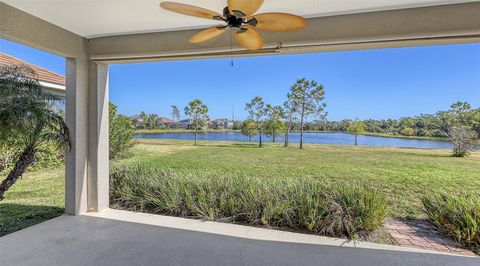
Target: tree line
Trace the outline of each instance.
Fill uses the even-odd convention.
[[[450,106],[450,110],[439,111],[433,114],[423,114],[411,117],[405,117],[398,119],[374,119],[358,120],[346,119],[338,121],[329,121],[324,118],[310,122],[305,125],[305,130],[323,131],[346,132],[351,124],[359,121],[363,123],[365,128],[365,133],[376,133],[409,136],[430,137],[449,138],[449,129],[455,116],[465,113],[469,118],[461,122],[472,127],[480,137],[480,108],[476,109],[472,108],[470,104],[466,102],[456,102]],[[300,125],[296,123],[292,128],[299,129]]]
[[[275,142],[275,136],[284,134],[284,147],[289,146],[289,135],[296,121],[299,125],[300,135],[299,149],[303,149],[303,138],[306,122],[309,117],[322,117],[326,116],[324,111],[326,106],[325,99],[325,91],[324,86],[313,80],[310,81],[304,78],[297,80],[295,84],[291,86],[290,90],[283,105],[274,105],[266,104],[260,96],[253,98],[250,102],[246,104],[245,109],[249,115],[247,120],[242,123],[241,130],[242,134],[248,136],[250,141],[252,136],[259,135],[259,147],[262,147],[262,134],[265,133],[272,135],[272,141]]]
[[[285,143],[284,147],[288,146],[288,135],[293,130],[300,131],[300,148],[303,149],[303,134],[304,130],[326,132],[347,132],[355,135],[354,145],[358,144],[357,139],[358,135],[370,133],[395,135],[437,137],[449,139],[453,146],[453,156],[460,157],[468,156],[470,152],[479,146],[480,132],[480,108],[475,109],[467,102],[457,102],[451,105],[449,110],[438,112],[434,114],[423,114],[418,116],[396,119],[376,120],[372,119],[364,120],[355,120],[347,119],[339,121],[328,121],[327,114],[324,110],[326,105],[323,101],[324,97],[324,91],[323,86],[301,79],[291,89],[283,106],[273,106],[263,103],[262,98],[258,96],[245,106],[249,114],[249,118],[242,123],[241,132],[250,138],[259,135],[259,147],[262,147],[262,132],[272,136],[272,141],[275,142],[275,136],[284,134]],[[317,117],[313,121],[305,122],[305,118],[311,115]]]

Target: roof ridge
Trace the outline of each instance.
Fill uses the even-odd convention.
[[[38,66],[30,63],[26,61],[5,53],[1,52],[0,53],[0,64],[23,64],[28,66],[32,68],[35,72],[39,81],[57,84],[65,86],[66,84],[65,80],[65,76],[62,75],[53,71]]]

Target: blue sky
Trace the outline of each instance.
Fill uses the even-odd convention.
[[[230,66],[230,59],[219,59],[114,65],[110,66],[110,100],[118,106],[121,113],[131,115],[143,111],[169,117],[170,105],[176,105],[182,110],[189,101],[199,98],[209,106],[211,118],[232,117],[232,106],[237,120],[246,118],[245,103],[257,95],[262,96],[268,104],[282,104],[290,87],[297,78],[303,77],[315,80],[325,85],[327,108],[331,120],[354,118],[367,119],[397,118],[448,109],[449,105],[456,101],[468,101],[475,107],[480,107],[480,44],[455,45],[369,50],[298,55],[269,56],[234,59],[234,67]],[[0,51],[62,74],[65,74],[65,62],[63,58],[0,39]]]

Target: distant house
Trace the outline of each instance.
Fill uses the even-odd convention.
[[[185,129],[191,128],[190,127],[192,123],[193,122],[189,119],[183,119],[185,120],[181,120],[177,122],[178,128]]]
[[[171,119],[164,117],[160,117],[159,120],[163,123],[167,125],[170,124],[175,123],[175,121]]]
[[[48,92],[58,97],[62,101],[59,107],[63,108],[64,106],[65,95],[66,87],[65,76],[59,74],[45,69],[22,60],[6,54],[0,52],[0,65],[11,65],[15,64],[18,65],[24,65],[34,70],[36,74],[34,78],[38,79],[41,86]]]
[[[219,130],[224,129],[232,129],[234,124],[233,121],[231,121],[227,119],[216,119],[212,121],[211,121],[208,127],[211,129],[215,129]]]
[[[144,126],[145,125],[145,121],[138,115],[134,115],[127,118],[136,126],[134,127],[140,128]]]
[[[177,122],[171,119],[164,117],[159,117],[159,120],[162,126],[162,127],[167,128],[177,128],[178,126]]]
[[[186,119],[175,122],[176,128],[183,129],[194,129],[194,127],[193,120],[189,119]],[[199,128],[203,130],[207,129],[209,124],[207,122],[207,125],[204,125]]]

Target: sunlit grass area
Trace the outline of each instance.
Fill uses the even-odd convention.
[[[0,236],[19,230],[61,215],[64,213],[64,167],[42,170],[25,174],[22,178],[6,192],[4,200],[0,202]]]
[[[299,150],[296,144],[286,149],[279,143],[266,143],[264,148],[257,148],[257,143],[201,141],[195,147],[192,141],[170,140],[141,140],[132,150],[132,157],[112,162],[111,166],[140,165],[146,168],[160,169],[173,172],[181,176],[227,176],[233,178],[252,178],[267,179],[271,178],[304,180],[313,179],[327,183],[340,184],[358,184],[370,187],[385,197],[390,216],[398,218],[408,218],[423,219],[427,217],[423,211],[421,197],[438,191],[453,195],[461,193],[472,193],[480,191],[480,152],[475,152],[469,158],[455,158],[450,156],[450,150],[441,150],[343,146],[323,145],[307,145],[305,150]],[[64,169],[62,168],[43,170],[28,173],[9,190],[0,204],[0,236],[61,215],[64,210]]]
[[[167,140],[140,140],[133,150],[133,156],[126,160],[114,162],[112,165],[140,164],[146,167],[166,169],[190,175],[227,174],[233,177],[282,178],[297,179],[310,178],[329,183],[365,185],[374,189],[386,197],[391,216],[398,218],[427,218],[422,209],[421,197],[434,192],[441,191],[452,194],[463,192],[474,192],[480,190],[480,153],[474,152],[470,158],[455,158],[450,156],[451,150],[440,150],[373,147],[340,146],[326,145],[307,145],[305,150],[299,150],[296,144],[284,149],[280,143],[267,143],[264,148],[258,148],[256,143],[204,141],[193,147],[193,141]]]

